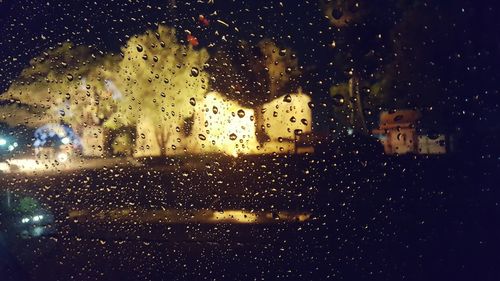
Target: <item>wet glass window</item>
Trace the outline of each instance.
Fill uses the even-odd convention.
[[[500,202],[497,175],[500,170],[499,130],[500,30],[495,2],[395,0],[386,1],[352,0],[249,1],[200,0],[122,1],[0,0],[0,272],[2,280],[500,280],[498,265]]]

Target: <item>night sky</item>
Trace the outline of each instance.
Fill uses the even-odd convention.
[[[176,9],[169,8],[169,0],[158,1],[111,1],[104,3],[89,1],[70,2],[64,1],[52,1],[42,4],[37,1],[8,1],[2,3],[1,26],[3,33],[0,43],[1,48],[0,59],[4,68],[1,74],[1,85],[4,90],[9,84],[8,80],[14,78],[27,64],[31,58],[60,42],[70,41],[77,45],[81,44],[90,46],[97,52],[119,52],[120,47],[127,41],[126,37],[142,33],[149,29],[155,29],[158,23],[177,27],[179,39],[185,39],[184,30],[190,30],[200,41],[200,47],[214,46],[220,43],[237,43],[239,39],[256,43],[263,38],[270,37],[283,44],[293,46],[301,56],[303,62],[312,63],[322,61],[316,51],[314,58],[310,52],[316,47],[332,40],[334,34],[325,34],[329,26],[327,20],[323,19],[316,0],[309,3],[279,6],[279,2],[256,6],[253,1],[214,1],[214,5],[193,1],[178,1]],[[198,21],[199,14],[210,15],[211,25],[204,28]],[[229,27],[219,24],[217,19],[228,23]],[[305,24],[310,21],[313,25]],[[324,35],[319,35],[321,30]]]
[[[395,44],[394,32],[384,27],[399,24],[406,12],[398,10],[402,3],[412,2],[438,21],[433,26],[427,26],[424,19],[414,18],[417,22],[421,20],[421,44],[410,46],[406,51],[415,53],[414,59],[418,60],[417,54],[428,60],[431,67],[408,69],[412,73],[418,73],[412,80],[400,82],[410,85],[406,91],[417,96],[423,84],[433,82],[440,87],[436,106],[444,105],[451,127],[464,125],[475,128],[479,122],[498,129],[497,118],[499,109],[497,84],[499,73],[500,30],[494,1],[484,1],[480,6],[471,1],[387,1],[383,7],[372,3],[370,10],[381,10],[362,24],[352,29],[351,38],[347,38],[345,30],[332,26],[321,11],[319,1],[212,1],[177,1],[177,8],[171,7],[173,1],[25,1],[3,0],[0,4],[0,24],[2,31],[0,42],[0,90],[4,91],[33,57],[38,55],[44,50],[66,41],[90,46],[97,55],[111,52],[116,54],[129,37],[154,28],[160,23],[176,27],[180,40],[185,40],[186,29],[192,32],[200,41],[200,46],[214,53],[219,45],[237,44],[239,39],[255,43],[264,38],[269,38],[296,51],[300,64],[307,70],[302,79],[302,86],[313,95],[315,102],[330,103],[328,90],[331,85],[346,79],[346,65],[333,65],[334,58],[342,53],[359,51],[358,57],[366,57],[365,50],[373,50],[379,61],[395,58],[391,44]],[[206,28],[197,21],[200,14],[207,15],[211,22]],[[377,41],[375,36],[383,31],[382,41]],[[330,47],[333,41],[338,42],[336,48]],[[325,112],[321,118],[327,119],[330,114]],[[377,66],[364,71],[378,71]],[[216,21],[221,19],[229,27]],[[369,2],[359,1],[363,5]]]

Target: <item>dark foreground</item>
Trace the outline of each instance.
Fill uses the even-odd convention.
[[[500,219],[500,194],[496,177],[500,161],[479,159],[461,160],[454,156],[438,157],[367,157],[350,155],[327,158],[314,157],[220,158],[205,158],[171,162],[164,164],[153,161],[142,167],[108,167],[97,170],[63,172],[55,175],[17,176],[1,176],[1,189],[36,198],[54,214],[57,231],[47,236],[25,239],[4,233],[3,244],[16,261],[7,266],[6,280],[105,280],[425,280],[500,280]],[[219,221],[197,219],[196,213],[208,211],[216,212],[224,218]],[[268,214],[265,220],[246,221],[253,213]],[[232,217],[236,211],[244,214],[239,221]],[[309,214],[299,218],[288,214]]]

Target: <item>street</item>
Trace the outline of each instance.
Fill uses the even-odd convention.
[[[492,257],[497,246],[498,229],[492,222],[499,216],[498,192],[492,188],[493,170],[482,170],[480,176],[468,170],[472,165],[483,165],[486,160],[458,163],[451,156],[415,161],[410,157],[369,159],[323,159],[316,157],[293,157],[244,158],[209,158],[173,161],[171,165],[149,163],[145,166],[116,166],[63,173],[57,176],[23,175],[2,178],[2,188],[37,198],[55,214],[58,231],[55,235],[16,242],[12,248],[27,271],[36,276],[47,276],[47,280],[66,280],[72,277],[80,280],[103,279],[119,276],[124,280],[186,280],[225,279],[230,280],[267,279],[322,280],[362,276],[364,280],[408,279],[413,280],[452,276],[457,280],[467,280],[474,275],[485,276],[485,280],[493,280],[498,277]]]

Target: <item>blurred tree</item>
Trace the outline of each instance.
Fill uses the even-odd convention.
[[[338,82],[331,86],[330,93],[337,121],[343,127],[348,127],[364,134],[369,133],[369,129],[373,126],[374,109],[379,107],[386,102],[388,96],[384,95],[381,91],[375,92],[370,92],[371,85],[377,82],[383,72],[384,62],[391,56],[387,38],[394,23],[394,1],[385,1],[381,4],[370,1],[336,0],[334,1],[320,1],[324,15],[336,29],[334,31],[335,39],[330,45],[336,52],[333,64],[337,69],[334,79]]]
[[[29,111],[22,110],[33,118],[22,117],[23,121],[28,124],[32,122],[34,126],[38,126],[40,117],[45,122],[67,123],[77,130],[81,129],[81,125],[99,125],[109,114],[106,109],[109,105],[104,102],[107,90],[103,82],[117,59],[110,56],[96,58],[89,48],[82,46],[75,47],[70,43],[63,43],[44,52],[30,61],[30,66],[23,70],[16,81],[11,85],[6,94],[0,96],[1,99],[24,105]]]
[[[383,110],[390,110],[402,108],[416,108],[423,112],[423,121],[425,127],[442,131],[455,126],[464,111],[470,111],[470,107],[461,108],[467,103],[456,102],[466,96],[473,98],[471,92],[463,92],[467,83],[473,83],[474,79],[466,79],[464,74],[471,73],[470,65],[480,58],[471,40],[464,41],[465,35],[472,39],[480,36],[470,30],[482,23],[471,17],[476,13],[465,13],[466,11],[487,10],[487,6],[483,7],[474,7],[466,1],[453,2],[449,1],[435,2],[430,5],[426,1],[412,0],[372,1],[337,0],[333,1],[321,1],[324,14],[330,20],[335,38],[331,45],[337,52],[333,64],[338,70],[334,78],[337,82],[330,89],[336,115],[343,125],[365,132],[376,124],[376,113]],[[344,98],[344,103],[339,104],[335,101]],[[480,76],[476,76],[476,81],[485,80]],[[462,11],[458,13],[459,6]]]
[[[226,45],[219,47],[210,61],[210,66],[208,70],[212,76],[212,80],[211,87],[216,90],[238,100],[244,106],[254,108],[254,117],[256,128],[256,135],[258,140],[261,144],[269,139],[264,130],[265,126],[262,114],[265,109],[262,108],[263,104],[268,102],[276,98],[281,95],[285,95],[297,90],[298,86],[298,79],[301,73],[296,56],[290,48],[280,47],[273,41],[269,39],[263,39],[253,47],[249,42],[241,41],[235,45]]]
[[[207,90],[209,77],[208,73],[203,70],[209,57],[208,52],[204,49],[196,50],[191,46],[182,45],[177,41],[175,29],[160,25],[156,31],[150,30],[141,35],[132,36],[121,50],[123,58],[118,65],[117,77],[112,80],[120,91],[120,95],[116,98],[117,110],[105,124],[109,128],[117,128],[124,126],[136,125],[142,122],[153,124],[155,128],[155,136],[162,153],[166,153],[166,145],[175,127],[184,127],[185,119],[191,118],[194,112],[193,104],[202,99]]]

